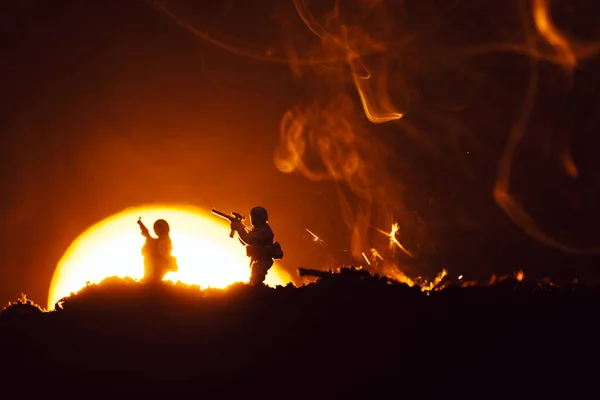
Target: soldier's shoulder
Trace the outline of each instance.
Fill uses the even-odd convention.
[[[271,227],[267,224],[266,224],[259,227],[254,228],[254,230],[253,231],[257,233],[272,233],[272,231]]]

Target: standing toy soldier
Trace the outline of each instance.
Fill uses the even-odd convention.
[[[246,253],[250,260],[251,275],[250,280],[250,285],[262,285],[269,270],[274,265],[274,259],[279,259],[283,258],[283,252],[279,243],[274,241],[274,234],[268,222],[268,215],[265,208],[258,206],[250,210],[250,221],[253,229],[248,230],[243,223],[243,218],[239,213],[234,213],[230,216],[213,209],[212,212],[217,215],[230,221],[231,225],[231,232],[230,236],[233,237],[234,232],[238,233],[240,241],[246,248]]]
[[[177,272],[178,268],[176,258],[171,255],[172,249],[172,242],[169,235],[170,231],[169,224],[163,219],[159,219],[154,223],[153,228],[154,232],[157,236],[157,239],[151,236],[146,226],[141,221],[141,216],[137,222],[140,227],[142,235],[146,238],[145,244],[142,248],[142,254],[144,257],[144,276],[143,281],[150,282],[161,282],[168,272]]]

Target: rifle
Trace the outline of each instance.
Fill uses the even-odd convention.
[[[309,276],[310,277],[327,278],[325,277],[333,276],[333,272],[331,270],[325,271],[313,269],[304,268],[300,267],[299,269],[298,267],[298,275],[301,277]]]
[[[137,223],[140,227],[142,234],[146,238],[150,236],[149,230],[148,229],[141,220],[141,218],[140,216],[137,222]]]
[[[233,212],[229,215],[219,211],[213,208],[211,212],[216,215],[231,222],[236,221],[240,221],[240,222],[245,220],[245,217],[240,214],[236,212]],[[231,230],[230,233],[229,237],[233,239],[235,232],[235,230]]]

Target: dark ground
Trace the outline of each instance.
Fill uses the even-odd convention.
[[[78,398],[100,397],[110,393],[124,397],[133,392],[160,395],[191,394],[208,398],[349,398],[432,398],[440,396],[486,398],[555,398],[564,388],[571,399],[597,376],[598,325],[595,320],[600,297],[598,289],[575,284],[562,286],[509,279],[496,284],[467,287],[451,286],[426,294],[417,287],[410,288],[360,271],[345,271],[303,287],[253,288],[238,283],[225,290],[203,290],[170,284],[152,287],[114,278],[89,287],[62,302],[63,310],[43,313],[29,305],[13,305],[0,314],[0,352],[2,359],[2,392],[25,397],[69,393]],[[20,310],[37,311],[28,316]]]

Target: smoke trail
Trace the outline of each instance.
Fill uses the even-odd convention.
[[[274,154],[275,166],[284,173],[297,172],[314,181],[331,180],[336,186],[343,216],[352,234],[351,251],[359,259],[372,243],[373,228],[385,228],[395,221],[399,221],[401,241],[407,240],[410,252],[424,239],[419,223],[406,208],[402,195],[401,177],[392,177],[385,162],[393,155],[370,131],[369,124],[400,124],[406,134],[419,143],[433,148],[442,141],[444,132],[452,132],[451,126],[444,126],[438,135],[428,131],[426,135],[411,122],[404,120],[411,115],[412,85],[410,71],[404,70],[399,60],[407,56],[406,44],[427,34],[428,25],[422,27],[410,22],[419,13],[433,15],[431,25],[442,25],[452,11],[457,14],[466,3],[461,1],[411,1],[385,2],[377,0],[351,0],[331,3],[295,0],[289,5],[295,15],[285,8],[281,17],[282,41],[267,47],[228,38],[220,32],[196,28],[158,2],[152,2],[154,7],[178,24],[203,40],[245,57],[288,64],[297,79],[318,78],[318,85],[313,98],[301,102],[285,114],[281,121],[280,143]],[[597,54],[600,49],[598,42],[577,40],[554,22],[550,0],[514,0],[467,5],[474,10],[473,17],[482,31],[497,29],[484,43],[462,45],[461,53],[473,59],[492,54],[515,53],[529,59],[530,73],[520,113],[510,130],[497,170],[493,198],[510,219],[530,236],[543,243],[571,253],[586,254],[600,252],[600,246],[581,246],[554,238],[520,203],[512,190],[513,169],[523,143],[529,132],[531,118],[536,107],[541,65],[546,62],[558,66],[572,84],[574,72],[581,62]],[[575,178],[581,173],[567,146],[563,145],[559,159],[568,175]],[[439,50],[439,59],[450,53],[444,37],[438,37],[435,45],[421,38],[421,52]],[[502,16],[499,11],[517,14],[521,23],[501,26]],[[465,64],[461,73],[485,77],[485,73]],[[436,65],[431,64],[424,69],[435,72]],[[462,106],[452,106],[450,110],[459,111]],[[500,31],[510,33],[503,38]]]
[[[312,71],[304,71],[297,57],[290,59],[293,71],[299,76],[312,72],[318,74],[321,84],[315,99],[303,105],[298,105],[284,115],[280,131],[281,141],[274,154],[275,166],[284,173],[298,172],[312,181],[331,180],[335,182],[343,218],[351,234],[350,250],[353,257],[360,261],[379,238],[374,228],[383,227],[387,229],[392,223],[391,216],[401,222],[400,238],[410,246],[424,240],[417,236],[417,222],[412,214],[406,209],[398,177],[392,177],[386,163],[393,155],[369,130],[368,122],[379,124],[399,120],[404,115],[391,100],[388,88],[389,55],[393,23],[381,2],[344,2],[344,10],[339,1],[318,16],[312,11],[307,1],[294,0],[295,10],[316,40],[313,46],[304,46],[303,50],[309,53],[309,59],[326,59],[328,63],[310,63]],[[289,54],[299,54],[296,43],[288,42]],[[363,25],[380,28],[376,33],[367,31]],[[351,193],[345,193],[343,187],[348,187]],[[360,107],[367,120],[360,116]],[[292,39],[292,33],[283,36]]]
[[[535,102],[536,91],[539,79],[539,59],[545,59],[562,67],[567,74],[571,75],[581,58],[588,57],[592,54],[588,49],[580,56],[576,50],[577,45],[566,37],[553,23],[551,16],[549,0],[532,0],[532,11],[533,25],[539,36],[526,35],[527,41],[524,47],[531,56],[531,70],[528,88],[523,103],[521,116],[513,126],[509,135],[509,139],[499,163],[497,178],[493,193],[495,200],[508,217],[531,237],[545,244],[559,249],[567,253],[582,254],[591,254],[600,253],[600,245],[582,246],[575,243],[566,243],[545,232],[511,193],[511,176],[514,163],[520,146],[523,141]],[[564,148],[561,158],[566,172],[572,177],[578,176],[578,170],[572,159],[568,148]],[[536,43],[537,38],[542,39],[544,44],[550,46],[547,51]],[[528,20],[523,26],[526,31],[529,27]]]
[[[373,219],[389,225],[388,214],[392,211],[396,217],[406,219],[410,218],[401,199],[399,185],[387,171],[385,165],[387,157],[391,155],[388,149],[371,135],[360,119],[356,103],[347,93],[339,92],[324,104],[316,100],[303,107],[298,105],[284,115],[281,125],[281,141],[274,154],[275,166],[284,173],[298,172],[313,181],[333,180],[336,184],[337,191],[343,218],[352,234],[351,251],[353,256],[359,258],[369,247],[369,233]],[[352,201],[341,186],[346,184],[358,201]]]
[[[553,24],[549,0],[533,0],[528,8],[524,2],[518,3],[518,9],[523,17],[523,27],[525,43],[520,46],[530,57],[531,72],[521,114],[509,133],[509,138],[499,164],[497,178],[493,193],[494,199],[509,218],[530,236],[543,243],[569,253],[588,254],[600,252],[600,246],[581,246],[564,242],[547,233],[519,203],[510,191],[511,173],[534,107],[539,80],[538,75],[539,59],[544,59],[561,67],[570,77],[581,59],[593,55],[597,49],[597,44],[580,45]],[[363,24],[352,25],[345,23],[340,8],[340,2],[336,1],[333,9],[324,19],[328,26],[321,25],[310,11],[306,0],[294,0],[296,10],[309,29],[321,40],[324,53],[339,59],[341,53],[346,55],[355,88],[360,96],[366,117],[374,124],[398,120],[404,115],[393,106],[388,94],[385,67],[371,71],[360,58],[367,53],[369,57],[378,56],[380,65],[385,65],[391,53],[388,47],[395,39],[389,36],[377,42]],[[355,6],[360,14],[372,16],[381,10],[378,16],[393,14],[379,1],[359,1]],[[573,177],[578,176],[578,170],[567,147],[563,147],[562,162],[567,173]],[[377,28],[390,26],[394,21],[378,19],[376,23]],[[380,200],[363,195],[362,198],[379,206]],[[329,172],[331,177],[340,180],[330,164]],[[355,223],[355,234],[366,228]],[[344,180],[353,187],[352,177],[346,176]],[[322,159],[327,159],[331,155],[321,150]],[[363,211],[364,221],[370,221],[368,212]],[[377,157],[376,153],[373,158],[364,161],[362,165],[366,165]],[[371,173],[382,174],[382,170],[376,167]],[[353,188],[355,194],[365,194]],[[353,248],[353,253],[357,254],[358,249]],[[296,154],[294,158],[302,157]],[[311,179],[310,174],[304,174]]]

